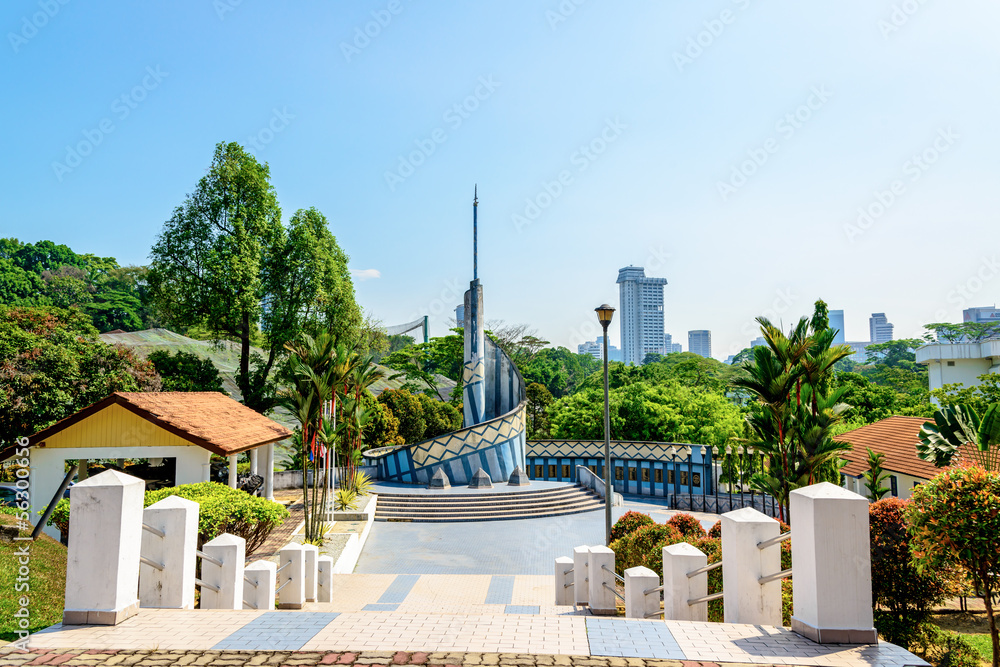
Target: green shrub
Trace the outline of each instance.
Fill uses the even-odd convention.
[[[648,567],[662,575],[662,555],[660,550],[662,546],[676,543],[682,541],[682,537],[675,527],[664,524],[654,523],[640,527],[635,531],[611,543],[610,547],[615,553],[615,563],[618,574],[623,575],[625,569],[640,566]]]
[[[696,518],[689,514],[683,513],[678,513],[673,516],[667,521],[667,525],[673,526],[686,538],[695,539],[699,539],[707,536],[707,533]]]
[[[960,635],[943,630],[932,623],[925,622],[919,624],[911,634],[910,651],[939,667],[980,667],[981,663],[980,653]]]
[[[348,488],[345,488],[336,490],[334,498],[334,508],[338,511],[350,511],[356,508],[357,502],[357,494],[355,490]]]
[[[266,540],[269,534],[289,516],[288,510],[280,504],[215,482],[202,482],[146,492],[144,505],[148,506],[173,494],[199,503],[199,546],[223,533],[229,533],[246,539],[246,557],[252,555]]]
[[[708,537],[717,538],[721,538],[721,520],[718,520],[711,528],[707,533]]]
[[[68,543],[69,521],[69,515],[70,507],[68,498],[62,498],[56,505],[46,525],[54,525],[61,532],[62,543]]]
[[[612,528],[609,541],[613,542],[633,532],[643,526],[654,524],[655,522],[648,514],[632,511],[628,511],[621,516],[615,523]]]

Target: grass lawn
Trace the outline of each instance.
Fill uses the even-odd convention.
[[[932,617],[932,622],[943,629],[958,634],[970,644],[980,655],[985,664],[992,664],[992,645],[989,630],[988,621],[984,612],[979,613],[937,614]]]
[[[18,620],[14,615],[20,607],[19,600],[23,595],[29,598],[29,631],[34,632],[61,621],[64,602],[66,559],[66,549],[63,545],[43,534],[38,540],[9,543],[0,542],[0,642],[17,641]],[[17,551],[24,545],[29,545],[30,569],[28,577],[29,591],[16,591],[19,565]],[[0,525],[15,525],[14,516],[0,513]]]

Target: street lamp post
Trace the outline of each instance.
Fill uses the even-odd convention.
[[[604,445],[605,499],[606,537],[606,544],[610,545],[612,524],[612,508],[614,492],[612,482],[612,473],[610,447],[609,385],[608,376],[608,327],[611,322],[615,309],[607,304],[604,304],[595,309],[600,323],[603,329],[603,365],[604,387]]]

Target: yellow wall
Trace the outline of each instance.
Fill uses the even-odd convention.
[[[177,446],[198,447],[136,415],[120,405],[112,404],[106,408],[78,422],[51,436],[44,441],[46,448],[91,447]]]

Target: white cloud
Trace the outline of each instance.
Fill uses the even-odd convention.
[[[355,279],[359,281],[364,281],[370,279],[376,279],[381,277],[381,272],[377,269],[351,269],[351,272]]]

